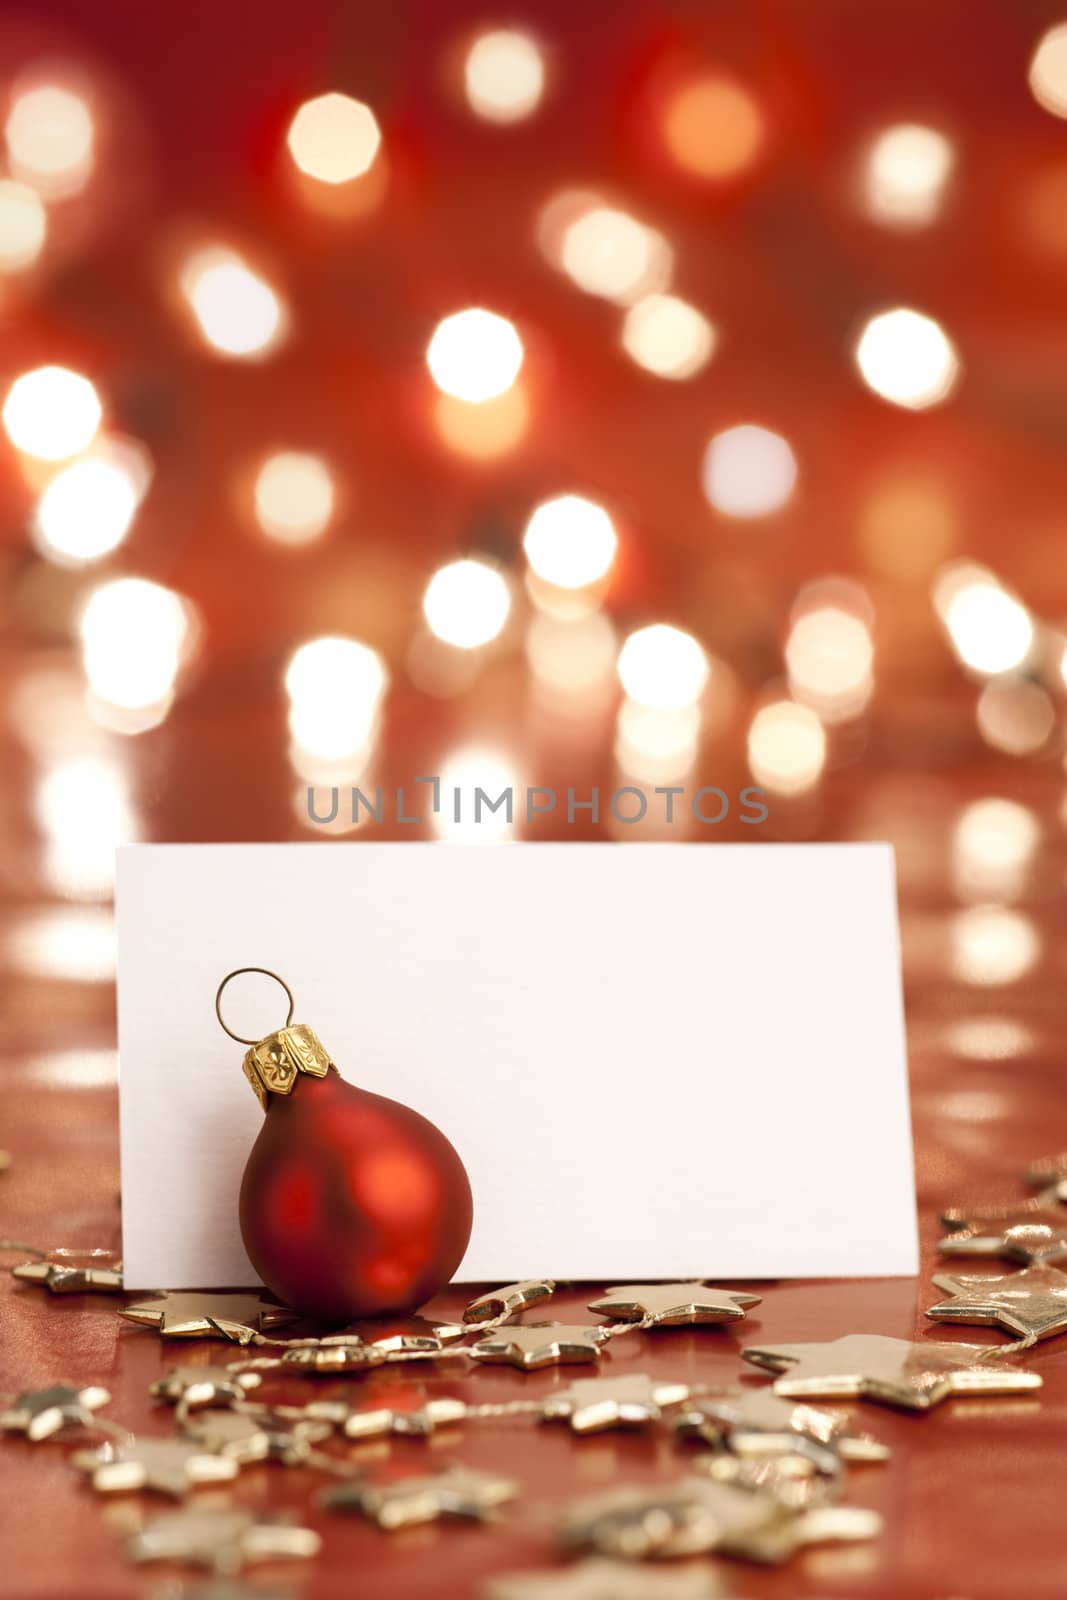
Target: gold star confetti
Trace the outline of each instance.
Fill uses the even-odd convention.
[[[532,1305],[548,1298],[555,1292],[556,1284],[554,1280],[546,1278],[538,1280],[524,1280],[484,1294],[470,1302],[463,1313],[464,1323],[477,1323],[509,1317]]]
[[[193,1508],[159,1516],[127,1541],[126,1551],[133,1562],[174,1561],[211,1567],[220,1573],[237,1573],[245,1563],[282,1558],[306,1558],[317,1554],[322,1542],[317,1533],[290,1523],[259,1518],[250,1513],[237,1510],[201,1510]]]
[[[646,1327],[721,1323],[743,1319],[748,1308],[759,1304],[761,1297],[746,1293],[710,1288],[700,1281],[694,1282],[624,1286],[610,1289],[588,1307],[593,1311],[628,1321],[639,1322]]]
[[[457,1423],[468,1415],[468,1407],[464,1401],[451,1397],[439,1397],[426,1400],[416,1407],[409,1410],[390,1408],[349,1411],[343,1420],[343,1431],[350,1438],[362,1438],[377,1437],[390,1434],[424,1438],[432,1435],[438,1428]]]
[[[571,1546],[591,1546],[606,1555],[631,1560],[657,1555],[681,1555],[709,1550],[713,1527],[698,1498],[686,1487],[697,1480],[681,1480],[675,1483],[648,1487],[619,1486],[580,1500],[566,1515],[560,1530],[563,1541]]]
[[[256,1462],[271,1461],[287,1466],[304,1465],[311,1459],[316,1445],[333,1433],[331,1423],[324,1421],[299,1420],[291,1423],[269,1412],[261,1413],[213,1411],[190,1418],[185,1429],[186,1435],[206,1450],[244,1465]]]
[[[702,1566],[685,1570],[647,1572],[619,1561],[591,1558],[561,1570],[510,1574],[491,1579],[485,1590],[486,1600],[725,1600],[726,1591],[718,1577]]]
[[[123,1307],[118,1314],[133,1322],[155,1328],[161,1335],[175,1337],[222,1337],[243,1345],[253,1342],[258,1333],[296,1320],[297,1314],[257,1293],[220,1293],[163,1291],[156,1299]]]
[[[563,1419],[568,1421],[573,1431],[580,1433],[596,1432],[616,1427],[639,1426],[659,1420],[663,1407],[686,1400],[691,1392],[690,1386],[675,1382],[658,1382],[645,1375],[635,1374],[618,1377],[574,1380],[567,1388],[547,1397],[541,1407],[541,1415],[545,1420]]]
[[[50,1260],[19,1263],[11,1269],[12,1276],[21,1281],[43,1286],[52,1293],[61,1294],[90,1293],[115,1293],[124,1290],[121,1264],[108,1268],[97,1266],[74,1266],[68,1263]]]
[[[1028,1264],[1055,1261],[1067,1256],[1067,1213],[1063,1209],[1035,1206],[1028,1209],[1024,1203],[1018,1210],[1005,1211],[995,1220],[953,1211],[944,1213],[942,1220],[954,1230],[939,1241],[938,1248],[944,1255],[1001,1256]]]
[[[64,1429],[73,1426],[90,1427],[94,1425],[93,1413],[109,1403],[111,1396],[107,1390],[99,1386],[76,1386],[65,1381],[44,1389],[22,1393],[15,1398],[13,1405],[0,1411],[0,1430],[22,1432],[34,1443],[50,1438]]]
[[[602,1554],[634,1559],[679,1556],[714,1551],[760,1562],[776,1563],[786,1559],[803,1545],[816,1542],[872,1538],[881,1528],[881,1519],[875,1512],[831,1505],[796,1510],[775,1496],[725,1483],[690,1477],[660,1491],[631,1488],[616,1489],[578,1504],[565,1519],[561,1532],[566,1542],[595,1548]]]
[[[74,1465],[91,1476],[93,1487],[100,1492],[155,1491],[182,1499],[194,1487],[233,1479],[238,1471],[238,1462],[214,1454],[198,1444],[186,1440],[167,1438],[134,1438],[128,1443],[107,1442],[96,1450],[75,1452],[71,1459]]]
[[[257,1372],[250,1371],[238,1372],[215,1366],[189,1366],[174,1367],[150,1385],[150,1394],[172,1403],[183,1402],[186,1408],[201,1406],[226,1405],[245,1399],[248,1391],[258,1386],[262,1380]]]
[[[320,1498],[320,1503],[332,1510],[357,1510],[387,1530],[436,1520],[444,1515],[484,1520],[497,1507],[518,1495],[518,1485],[510,1479],[453,1464],[440,1473],[377,1483],[354,1479],[327,1490]]]
[[[854,1334],[832,1341],[743,1349],[743,1358],[779,1374],[774,1391],[786,1397],[864,1398],[909,1409],[925,1410],[952,1395],[1005,1394],[1038,1389],[1043,1381],[1038,1374],[1014,1368],[1002,1360],[988,1361],[992,1351],[981,1346],[909,1341],[872,1334]]]
[[[791,1510],[802,1510],[830,1504],[838,1498],[844,1469],[839,1460],[833,1473],[816,1473],[811,1470],[811,1464],[798,1455],[784,1455],[762,1458],[745,1458],[727,1453],[711,1453],[696,1458],[693,1464],[696,1470],[718,1482],[728,1484],[750,1493],[769,1495]]]
[[[1029,1342],[1047,1338],[1067,1329],[1067,1274],[1041,1261],[1018,1272],[1004,1276],[966,1276],[934,1275],[933,1282],[938,1288],[947,1291],[952,1298],[929,1308],[926,1315],[936,1320],[964,1323],[994,1324]]]
[[[377,1345],[364,1343],[358,1339],[349,1337],[342,1342],[332,1343],[325,1341],[316,1344],[300,1345],[287,1350],[281,1358],[281,1365],[298,1369],[307,1374],[329,1376],[380,1366],[389,1361],[389,1352]]]
[[[845,1416],[826,1409],[793,1401],[767,1389],[695,1400],[683,1410],[676,1422],[678,1432],[746,1458],[788,1457],[807,1464],[808,1470],[836,1476],[842,1461],[880,1461],[889,1458],[889,1449],[868,1434],[850,1432]]]
[[[505,1362],[525,1370],[532,1370],[548,1365],[599,1360],[600,1346],[610,1336],[603,1327],[545,1323],[505,1326],[470,1347],[470,1354],[477,1360],[491,1362]]]

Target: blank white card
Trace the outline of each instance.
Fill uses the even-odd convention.
[[[917,1272],[917,1244],[893,861],[888,845],[525,844],[337,843],[131,846],[118,852],[119,1022],[124,1259],[127,1287],[239,1287],[256,1282],[237,1229],[241,1170],[264,1116],[241,1071],[243,1048],[222,1033],[213,1011],[217,984],[231,969],[255,964],[281,973],[296,996],[295,1021],[311,1024],[348,1080],[412,1106],[441,1126],[466,1162],[475,1198],[474,1233],[458,1279],[503,1282],[541,1274],[610,1284],[641,1279],[907,1275]],[[285,995],[265,978],[233,982],[223,1004],[236,1033],[260,1036],[285,1023]]]

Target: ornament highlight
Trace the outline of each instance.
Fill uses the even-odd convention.
[[[257,971],[277,979],[290,999],[285,1026],[250,1045],[242,1067],[267,1116],[247,1161],[240,1194],[240,1229],[251,1262],[272,1292],[300,1313],[331,1324],[409,1311],[426,1302],[450,1280],[466,1250],[473,1218],[469,1178],[456,1151],[436,1126],[410,1108],[347,1083],[310,1027],[292,1024],[293,997],[284,981],[263,968],[242,968],[224,978],[216,997],[216,1011],[223,1030],[238,1040],[223,1020],[220,1007],[223,988],[237,973]]]

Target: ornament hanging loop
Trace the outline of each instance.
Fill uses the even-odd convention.
[[[238,1043],[255,1046],[259,1041],[242,1037],[229,1028],[222,1016],[221,1007],[222,994],[227,984],[235,977],[249,973],[258,973],[274,979],[284,990],[289,1002],[288,1011],[284,1027],[288,1028],[292,1022],[295,1006],[293,994],[287,983],[275,971],[256,966],[250,966],[232,970],[220,983],[215,998],[215,1008],[218,1021],[224,1032]]]

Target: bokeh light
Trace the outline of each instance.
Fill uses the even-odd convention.
[[[975,672],[992,675],[1010,671],[1021,665],[1029,656],[1034,640],[1034,627],[1028,610],[982,569],[963,566],[946,569],[935,586],[935,603],[941,613],[953,647],[960,660]]]
[[[834,605],[822,605],[805,612],[794,621],[786,643],[785,656],[791,693],[800,701],[816,710],[824,721],[835,722],[857,714],[867,704],[873,684],[872,671],[874,653],[870,630],[862,619],[851,612]]]
[[[487,400],[470,401],[439,391],[434,398],[433,418],[439,437],[454,453],[473,461],[493,461],[515,449],[524,437],[529,422],[530,407],[521,378],[503,393]]]
[[[345,94],[330,91],[307,101],[298,108],[288,129],[287,144],[294,163],[306,176],[328,185],[344,185],[364,175],[374,163],[381,145],[381,131],[373,111],[365,104]]]
[[[686,83],[675,92],[667,106],[664,122],[664,134],[668,149],[677,163],[689,173],[706,180],[732,179],[750,167],[760,152],[764,137],[764,123],[759,104],[741,84],[723,75],[707,75]]]
[[[566,494],[544,502],[535,509],[526,527],[523,543],[527,558],[534,572],[551,584],[568,589],[578,589],[596,582],[606,574],[613,562],[618,542],[614,525],[605,508],[582,496]]]
[[[704,649],[692,635],[671,625],[655,624],[636,630],[625,641],[618,657],[618,676],[627,695],[641,706],[664,711],[678,710],[695,704],[703,694],[709,675],[709,663]]]
[[[527,629],[525,643],[527,660],[535,679],[560,695],[580,698],[590,690],[613,682],[617,651],[616,633],[610,619],[599,611],[583,617],[569,619],[540,614],[533,617]]]
[[[42,251],[47,236],[47,214],[39,194],[29,185],[10,179],[0,179],[0,271],[7,273],[19,272],[33,265]]]
[[[4,131],[11,174],[36,187],[47,199],[62,199],[77,193],[83,188],[92,171],[94,155],[94,126],[92,113],[85,99],[72,89],[55,84],[41,83],[16,92],[7,117]]]
[[[606,205],[595,204],[580,212],[563,231],[560,247],[560,263],[564,271],[582,291],[622,304],[628,304],[667,285],[673,266],[673,253],[662,235],[622,210]]]
[[[1056,711],[1051,696],[1041,683],[1002,674],[987,683],[980,694],[975,712],[978,729],[985,742],[993,748],[1015,756],[1034,754],[1046,745],[1055,727]]]
[[[256,478],[254,489],[255,514],[261,530],[269,537],[281,543],[296,545],[306,544],[321,536],[329,526],[334,508],[334,486],[329,467],[321,457],[309,452],[283,451],[271,455],[262,464]]]
[[[990,797],[967,804],[954,826],[952,844],[953,880],[957,893],[968,899],[1008,898],[1019,895],[1040,840],[1041,831],[1033,812],[1017,802],[999,797]]]
[[[43,772],[36,788],[34,806],[36,819],[45,837],[45,874],[53,888],[65,897],[90,901],[110,898],[114,884],[116,846],[135,841],[139,832],[122,767],[111,758],[100,755],[77,755],[60,760]]]
[[[865,176],[865,196],[868,213],[876,221],[887,226],[905,229],[922,227],[936,220],[941,210],[944,192],[954,165],[954,150],[950,141],[935,129],[912,122],[888,127],[876,138],[868,154]]]
[[[1059,118],[1067,118],[1067,22],[1061,22],[1047,31],[1039,42],[1031,59],[1029,70],[1029,84],[1034,97],[1043,108]]]
[[[669,709],[658,709],[626,697],[618,708],[613,753],[620,772],[645,784],[663,784],[681,781],[691,769],[698,755],[702,723],[700,707],[694,703]]]
[[[752,519],[770,515],[781,509],[793,494],[797,477],[797,462],[791,447],[784,437],[761,426],[742,424],[723,431],[712,438],[704,453],[701,476],[704,493],[713,507],[725,515],[741,519]]]
[[[797,796],[811,789],[821,776],[826,763],[827,741],[822,722],[813,710],[789,700],[779,700],[758,709],[749,729],[747,744],[749,766],[754,778],[767,789],[786,796]]]
[[[501,395],[510,388],[517,378],[524,359],[523,345],[514,324],[504,317],[481,308],[472,308],[447,316],[438,325],[427,348],[427,362],[434,382],[441,391],[468,403],[482,403]]]
[[[112,706],[132,711],[168,705],[180,670],[189,631],[189,614],[186,602],[174,591],[143,578],[123,577],[104,583],[93,591],[81,613],[80,624],[84,666],[90,688],[100,700]]]
[[[911,309],[898,308],[873,316],[865,326],[856,347],[856,360],[863,379],[874,392],[887,401],[905,408],[919,410],[938,404],[947,398],[955,386],[959,373],[959,360],[953,345],[935,320]]]
[[[1041,956],[1041,940],[1031,919],[1020,913],[1006,908],[991,906],[977,906],[960,912],[954,917],[951,926],[952,964],[955,975],[963,981],[981,987],[997,986],[1018,981],[1032,969]]]
[[[486,563],[472,559],[461,559],[439,569],[430,581],[423,599],[423,612],[429,628],[438,639],[462,649],[472,649],[485,645],[499,635],[509,615],[511,600],[509,587],[499,571]]]
[[[510,761],[501,753],[491,748],[471,745],[456,751],[447,758],[440,773],[440,808],[433,816],[433,832],[447,841],[467,843],[491,843],[504,839],[515,831],[519,818],[518,808],[524,795]],[[513,792],[510,818],[506,802],[498,803],[508,789]]]
[[[379,653],[360,641],[348,637],[327,636],[305,643],[296,650],[286,670],[285,683],[290,702],[289,725],[294,739],[302,751],[325,760],[336,761],[361,753],[374,733],[387,683],[386,669]]]
[[[6,943],[7,957],[20,972],[39,977],[87,983],[103,983],[115,977],[117,952],[114,916],[110,909],[100,906],[61,906],[31,912],[17,919],[10,928]]]
[[[544,58],[536,41],[527,33],[511,28],[491,30],[481,34],[472,42],[464,64],[464,88],[470,109],[484,120],[504,124],[525,120],[535,111],[543,96],[546,76]]]
[[[952,551],[957,535],[957,514],[954,500],[936,475],[902,467],[875,481],[862,506],[859,531],[863,554],[876,572],[898,582],[908,584],[928,579]]]
[[[40,460],[57,461],[74,455],[86,448],[95,436],[102,418],[102,408],[95,388],[87,378],[62,366],[48,365],[23,374],[12,385],[4,402],[2,418],[6,433],[17,449]]]
[[[714,351],[716,335],[711,323],[699,310],[677,296],[666,294],[653,294],[645,297],[630,308],[623,322],[622,346],[637,364],[659,377],[679,381],[693,376],[706,365]]]
[[[37,505],[34,528],[34,540],[41,553],[61,565],[76,567],[97,561],[118,547],[128,534],[151,475],[146,453],[137,447],[109,442],[106,446],[98,446],[59,471],[47,485]]]
[[[221,354],[244,359],[261,359],[278,344],[286,331],[287,313],[277,294],[237,253],[223,247],[212,247],[195,252],[184,264],[180,277],[181,287],[207,344]]]

